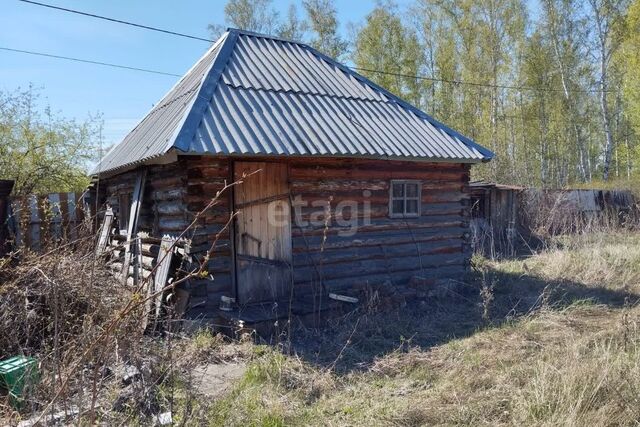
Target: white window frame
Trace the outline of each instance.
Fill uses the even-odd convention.
[[[390,218],[415,218],[421,216],[421,192],[422,188],[421,181],[417,180],[391,180],[389,188],[389,204],[388,209]],[[417,200],[417,212],[413,213],[406,213],[407,204],[407,200]],[[412,184],[417,186],[417,193],[416,197],[407,197],[407,193],[406,188],[407,184]],[[403,213],[393,213],[393,202],[397,200],[403,200]],[[394,197],[393,191],[394,185],[403,184],[403,197]]]

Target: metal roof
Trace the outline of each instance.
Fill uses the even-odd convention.
[[[230,28],[122,141],[108,153],[96,167],[92,173],[113,171],[163,155],[174,149],[179,153],[226,155],[255,155],[364,157],[461,162],[475,162],[491,160],[493,153],[449,128],[360,75],[304,44]]]

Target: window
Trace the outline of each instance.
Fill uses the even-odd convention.
[[[120,194],[118,203],[119,205],[118,215],[119,233],[121,235],[127,235],[128,231],[128,227],[131,198],[131,194]]]
[[[395,218],[415,217],[420,216],[421,186],[419,181],[401,180],[391,180],[389,209],[390,217]]]

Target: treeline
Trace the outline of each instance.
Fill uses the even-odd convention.
[[[416,0],[411,5],[401,8],[389,1],[378,2],[362,23],[348,25],[347,31],[341,31],[335,4],[330,0],[303,0],[301,10],[292,4],[283,16],[269,0],[228,0],[225,7],[227,25],[304,41],[329,55],[352,64],[359,72],[496,152],[496,160],[475,170],[476,177],[503,183],[560,187],[598,180],[634,180],[640,175],[640,0],[538,0],[529,8],[523,0]],[[212,35],[220,34],[222,26],[211,26]]]

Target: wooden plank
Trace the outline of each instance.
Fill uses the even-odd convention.
[[[320,250],[340,249],[354,247],[360,247],[386,245],[386,246],[414,242],[424,242],[456,238],[461,238],[468,229],[459,225],[458,227],[453,227],[426,229],[402,229],[391,232],[387,231],[376,231],[359,233],[354,236],[345,236],[335,235],[325,242],[323,235],[306,236],[294,237],[293,242],[294,253],[306,250],[311,250],[315,251]]]
[[[39,247],[40,239],[40,218],[37,199],[36,195],[27,196],[23,204],[24,216],[21,215],[21,228],[24,228],[24,238],[23,242],[26,248],[36,249]]]
[[[135,248],[134,255],[135,253],[135,262],[133,266],[133,272],[134,284],[137,286],[140,281],[142,277],[142,244],[141,237],[140,233],[136,233]],[[147,281],[147,287],[149,287],[149,283]]]
[[[157,264],[153,282],[153,294],[156,296],[153,298],[154,316],[155,328],[160,317],[163,293],[161,291],[163,290],[167,283],[168,278],[173,257],[173,247],[176,239],[168,235],[164,235],[160,245],[160,250],[157,257]]]
[[[234,205],[241,208],[236,223],[236,239],[235,266],[237,278],[238,303],[243,304],[251,302],[270,301],[280,299],[288,295],[290,287],[290,264],[292,259],[290,207],[287,176],[288,167],[285,163],[267,162],[235,162],[234,167],[234,180],[243,180],[234,190]]]
[[[128,240],[124,243],[125,249],[125,256],[122,275],[125,282],[128,275],[129,266],[131,262],[131,244],[133,236],[137,236],[138,218],[144,190],[144,186],[146,178],[147,169],[143,169],[138,172],[131,202],[131,206],[129,216],[129,221],[127,233]],[[134,276],[134,283],[138,280]]]
[[[270,203],[276,201],[285,200],[289,200],[289,193],[283,194],[277,194],[259,199],[247,201],[240,204],[236,204],[236,209],[241,209],[252,206],[257,205]]]
[[[101,256],[106,249],[109,239],[111,232],[111,228],[113,221],[114,214],[111,208],[108,208],[105,213],[103,221],[100,229],[98,242],[96,248],[96,255]]]
[[[460,226],[465,226],[465,222],[462,217],[456,217],[437,218],[429,217],[425,217],[426,221],[420,221],[402,220],[395,223],[388,223],[382,222],[369,225],[362,225],[357,228],[356,234],[365,233],[375,231],[389,231],[391,232],[406,229],[411,229],[415,230],[422,229],[430,229]],[[310,225],[303,228],[299,227],[291,233],[294,238],[302,236],[319,236],[343,234],[350,235],[353,231],[351,226],[339,226],[335,225],[326,229],[321,225]]]
[[[356,304],[359,302],[358,298],[333,293],[329,293],[329,298],[333,299],[334,300]]]
[[[84,208],[82,201],[82,195],[70,191],[67,195],[67,201],[68,221],[70,229],[70,237],[74,239],[78,238],[79,228],[81,225],[84,218]]]
[[[294,259],[293,263],[296,268],[315,265],[325,265],[337,263],[350,262],[360,260],[383,259],[391,257],[399,257],[437,254],[462,252],[462,237],[455,239],[451,239],[422,243],[409,241],[405,243],[396,245],[387,245],[382,243],[375,246],[354,247],[338,249],[326,249],[322,251],[304,251],[294,254]]]
[[[277,301],[288,294],[290,287],[290,273],[288,268],[282,268],[281,266],[255,260],[243,259],[237,258],[237,264],[240,304],[247,304],[268,301]],[[264,279],[269,277],[269,281]]]

